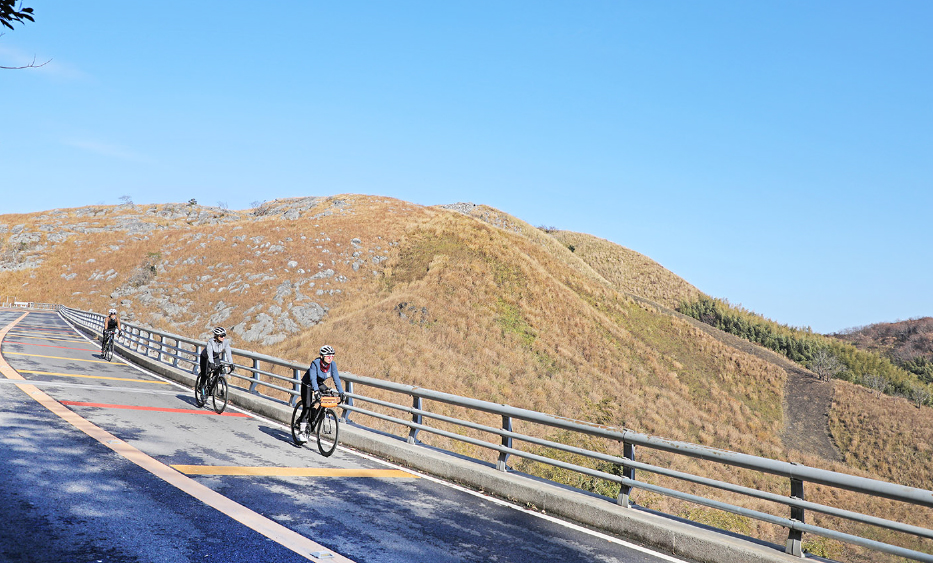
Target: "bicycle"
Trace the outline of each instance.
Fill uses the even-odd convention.
[[[316,435],[318,449],[323,456],[328,457],[335,451],[338,442],[339,430],[339,420],[333,409],[341,403],[341,397],[333,390],[325,389],[314,400],[304,421],[300,419],[303,408],[302,399],[298,401],[293,412],[291,426],[292,436],[295,444],[300,446],[309,441],[312,433]],[[302,434],[300,426],[302,422],[308,423],[306,432]],[[309,421],[312,411],[314,418],[313,422]]]
[[[228,396],[228,385],[225,377],[225,369],[229,368],[226,373],[232,373],[233,369],[233,365],[225,362],[220,362],[213,367],[207,375],[198,375],[196,382],[194,391],[196,404],[199,408],[205,405],[209,396],[212,397],[213,409],[217,414],[221,414],[224,410],[227,404]]]
[[[109,362],[112,360],[113,355],[113,351],[115,336],[115,332],[111,330],[105,330],[104,333],[104,341],[102,345],[102,358]]]

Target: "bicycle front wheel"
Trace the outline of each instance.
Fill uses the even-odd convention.
[[[330,456],[335,450],[338,441],[339,427],[339,422],[335,413],[330,409],[324,409],[324,413],[320,418],[317,428],[317,440],[318,448],[321,454],[326,457]]]
[[[221,377],[218,377],[213,388],[213,404],[215,412],[219,414],[223,412],[227,404],[228,386],[225,378]]]

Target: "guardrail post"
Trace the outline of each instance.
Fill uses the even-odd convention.
[[[296,405],[301,395],[301,379],[303,374],[301,369],[293,368],[293,376],[294,380],[293,385],[293,390],[298,394],[290,396],[289,404],[293,407]]]
[[[497,464],[497,470],[505,472],[508,470],[507,461],[510,455],[509,453],[500,451]],[[512,418],[506,415],[502,415],[502,429],[510,433],[512,430]],[[503,435],[501,438],[501,444],[503,447],[512,448],[512,437]]]
[[[631,507],[631,501],[630,497],[632,489],[630,485],[623,483],[620,487],[620,491],[617,500],[617,504],[627,508]],[[623,458],[635,461],[634,444],[627,442],[623,442]],[[635,468],[623,466],[622,471],[622,477],[634,481],[635,479]]]
[[[205,347],[199,344],[195,344],[195,355],[192,361],[192,373],[196,375],[200,375],[200,361],[201,353]]]
[[[419,431],[418,428],[411,427],[407,441],[410,444],[418,443],[416,437]],[[413,396],[413,409],[422,410],[422,398],[419,396]],[[413,413],[412,418],[412,423],[421,425],[423,420],[421,413]]]
[[[174,351],[172,355],[173,359],[172,366],[178,368],[178,362],[180,358],[181,346],[181,342],[176,338],[172,340],[174,340]]]
[[[345,381],[345,387],[346,397],[345,401],[348,406],[353,406],[353,397],[351,396],[353,392],[353,381]],[[349,422],[350,411],[344,407],[343,411],[342,416],[344,422]]]
[[[799,557],[803,557],[802,546],[802,531],[798,530],[790,529],[786,543],[786,553]],[[790,496],[795,499],[804,500],[804,485],[802,480],[791,478],[791,489]],[[805,510],[800,507],[791,507],[791,519],[803,523],[805,522]]]
[[[164,337],[158,334],[157,362],[164,363]]]
[[[253,358],[253,366],[252,364],[253,372],[252,381],[250,385],[249,392],[254,394],[260,380],[260,376],[259,372],[260,368],[260,362],[258,358]]]

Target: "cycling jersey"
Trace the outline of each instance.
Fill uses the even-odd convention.
[[[204,353],[209,368],[223,361],[228,363],[232,363],[232,354],[229,341],[226,337],[222,343],[213,338],[206,342]]]
[[[321,366],[322,362],[321,358],[316,358],[310,365],[308,369],[302,378],[302,385],[310,385],[314,391],[319,391],[320,385],[329,378],[333,379],[334,385],[340,394],[344,393],[335,362],[331,362],[326,370]]]

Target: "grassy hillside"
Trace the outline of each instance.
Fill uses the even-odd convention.
[[[619,290],[632,295],[640,296],[670,309],[674,309],[683,301],[695,301],[703,295],[699,290],[646,256],[608,241],[588,234],[557,230],[549,233],[597,271],[603,277]]]
[[[495,209],[469,204],[425,207],[383,197],[345,195],[278,200],[250,210],[234,211],[183,204],[90,207],[0,217],[0,294],[100,311],[115,305],[126,320],[204,339],[215,324],[231,328],[234,346],[299,361],[309,361],[323,342],[336,346],[341,370],[746,453],[899,480],[911,470],[891,468],[905,459],[893,451],[891,462],[864,463],[861,450],[846,458],[851,467],[788,450],[781,438],[784,427],[787,373],[780,365],[670,311],[678,302],[705,297],[695,288],[647,258],[615,244],[581,233],[545,232]],[[638,503],[780,542],[783,531],[639,492]],[[736,482],[783,492],[783,481],[728,471]],[[846,444],[867,443],[868,427],[846,422]],[[576,478],[517,460],[521,469],[572,482]],[[658,460],[679,470],[711,472],[687,460]],[[424,440],[475,456],[477,451],[423,434]],[[604,483],[573,483],[608,494]],[[899,438],[910,444],[926,437],[908,432]],[[857,402],[839,402],[839,409],[857,410]],[[743,504],[761,510],[775,510],[751,501]],[[618,444],[593,445],[618,453]],[[849,421],[848,411],[836,419]]]

